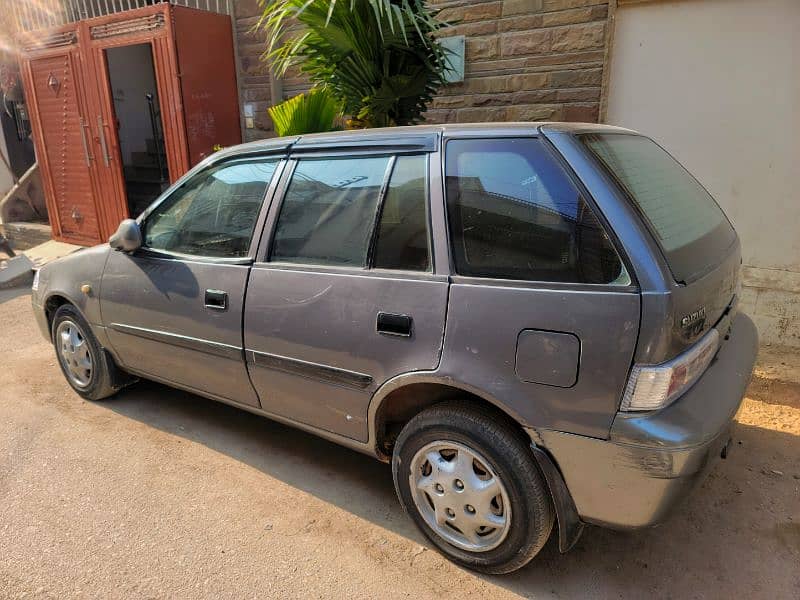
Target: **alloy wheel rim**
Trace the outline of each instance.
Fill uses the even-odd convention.
[[[454,546],[472,552],[485,552],[496,548],[507,536],[511,521],[511,507],[505,487],[486,459],[474,450],[460,443],[448,441],[436,441],[426,445],[415,454],[411,462],[410,485],[416,507],[427,524],[435,533]]]
[[[85,388],[90,384],[93,370],[92,360],[88,342],[80,328],[73,322],[68,319],[59,324],[56,333],[56,338],[59,350],[59,357],[66,373],[71,382],[78,387]]]

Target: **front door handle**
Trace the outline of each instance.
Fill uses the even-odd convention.
[[[377,316],[377,332],[381,334],[408,337],[412,335],[412,324],[413,320],[411,316],[403,314],[388,313],[384,312],[379,312]]]
[[[206,308],[216,310],[226,310],[228,306],[228,296],[226,291],[209,289],[205,291],[205,297],[204,304]]]

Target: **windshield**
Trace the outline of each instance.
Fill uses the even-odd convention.
[[[721,262],[735,239],[735,232],[721,209],[709,194],[685,168],[663,149],[650,139],[639,135],[609,133],[605,134],[584,134],[579,136],[582,142],[600,162],[626,193],[645,220],[659,243],[676,281],[687,283]]]

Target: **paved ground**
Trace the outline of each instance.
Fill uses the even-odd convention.
[[[397,506],[387,466],[308,435],[210,401],[153,384],[141,384],[107,403],[85,403],[64,383],[52,351],[35,330],[26,291],[0,291],[0,331],[3,342],[0,363],[0,598],[327,598],[464,597],[607,598],[800,598],[800,392],[789,384],[759,381],[752,384],[732,457],[722,463],[664,527],[628,534],[588,528],[575,550],[561,557],[552,543],[526,569],[508,577],[482,577],[452,565],[430,549]]]

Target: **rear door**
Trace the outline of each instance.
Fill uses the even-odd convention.
[[[281,163],[279,157],[249,156],[226,159],[205,168],[189,177],[140,219],[145,245],[132,254],[111,251],[104,271],[101,294],[102,315],[113,350],[124,368],[139,374],[222,399],[258,407],[258,401],[247,376],[242,346],[242,317],[246,284],[257,241],[254,236],[263,221],[263,202],[271,180]]]
[[[448,294],[448,276],[435,273],[431,249],[428,185],[429,160],[439,164],[426,153],[396,155],[390,152],[370,155],[297,155],[284,176],[282,202],[273,203],[266,230],[272,232],[251,272],[244,318],[244,339],[250,376],[266,412],[365,442],[368,436],[367,409],[375,389],[394,376],[411,371],[432,370],[439,364]]]
[[[441,373],[481,391],[500,402],[525,425],[606,438],[620,400],[635,349],[639,322],[640,297],[602,216],[544,140],[534,137],[511,136],[491,138],[450,137],[445,144],[446,199],[454,268]]]

